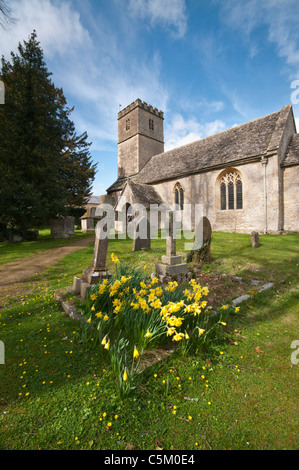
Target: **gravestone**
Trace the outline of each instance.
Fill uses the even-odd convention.
[[[101,278],[105,278],[110,277],[110,273],[106,269],[106,261],[108,248],[109,238],[109,224],[106,223],[104,226],[96,230],[96,234],[95,241],[92,265],[85,269],[83,273],[83,279],[89,284],[94,284],[98,283]]]
[[[88,232],[94,232],[95,230],[95,222],[94,218],[89,217],[85,216],[83,216],[79,219],[81,220],[81,231],[85,233]]]
[[[166,241],[166,255],[162,256],[162,263],[156,264],[156,274],[158,275],[161,282],[175,280],[181,282],[188,279],[188,268],[187,264],[181,262],[181,256],[176,255],[176,248],[175,225],[174,215],[171,210],[169,213],[169,234]]]
[[[208,218],[204,216],[200,220],[198,224],[195,229],[195,234],[194,241],[192,249],[187,256],[187,260],[191,262],[195,256],[197,261],[201,261],[206,260],[210,258],[210,254],[212,234],[212,230],[210,222]]]
[[[252,231],[251,234],[251,239],[252,247],[258,247],[260,246],[259,241],[259,233],[254,231]]]
[[[151,247],[150,230],[150,224],[148,218],[144,215],[136,224],[133,234],[133,251],[147,250]]]
[[[68,217],[59,217],[50,221],[50,224],[51,234],[55,239],[64,238],[68,238],[75,233],[75,218],[70,216]]]
[[[84,300],[86,297],[87,291],[90,286],[99,282],[103,279],[110,278],[111,275],[106,268],[106,261],[108,248],[111,220],[109,219],[109,215],[108,213],[104,225],[99,224],[95,231],[95,235],[96,233],[94,248],[92,265],[83,271],[83,275],[82,278],[74,277],[73,288],[73,292],[80,295]],[[98,222],[104,217],[98,217]]]

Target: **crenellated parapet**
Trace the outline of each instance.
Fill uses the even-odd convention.
[[[162,111],[157,109],[143,101],[139,100],[141,99],[137,99],[129,105],[127,106],[123,109],[119,111],[118,115],[118,119],[122,118],[124,116],[133,110],[137,107],[143,108],[145,110],[163,119],[164,119],[164,115]]]

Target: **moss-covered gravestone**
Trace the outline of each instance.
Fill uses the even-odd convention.
[[[195,235],[193,247],[191,251],[187,255],[187,262],[194,261],[201,262],[210,260],[210,255],[212,234],[212,230],[210,222],[208,218],[203,216],[195,229]]]

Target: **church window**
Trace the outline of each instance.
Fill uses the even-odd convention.
[[[180,184],[178,182],[175,186],[174,191],[174,197],[176,206],[181,210],[185,209],[184,208],[184,190]]]
[[[236,208],[238,209],[242,209],[243,207],[243,198],[242,185],[242,181],[238,181],[236,185]]]
[[[151,119],[149,119],[149,128],[150,130],[154,130],[154,121]]]
[[[234,185],[231,181],[228,185],[228,209],[230,210],[234,209]]]
[[[220,206],[221,210],[226,210],[243,209],[243,188],[242,179],[239,173],[235,171],[230,171],[223,175],[220,181]]]
[[[226,208],[226,186],[223,182],[220,187],[221,189],[221,210],[225,210]]]
[[[130,130],[130,119],[127,119],[126,122],[126,131]]]

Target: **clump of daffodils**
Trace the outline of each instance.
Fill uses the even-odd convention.
[[[166,285],[160,285],[157,277],[149,278],[143,270],[134,269],[129,266],[124,266],[112,252],[111,258],[115,266],[115,273],[108,279],[104,279],[98,284],[92,287],[85,304],[85,312],[86,326],[84,330],[87,339],[91,337],[94,342],[98,341],[109,356],[118,371],[120,384],[127,387],[132,382],[144,350],[155,347],[170,341],[185,345],[205,336],[207,332],[208,310],[206,297],[209,292],[208,287],[203,287],[193,279],[183,287],[175,281],[170,282]]]

